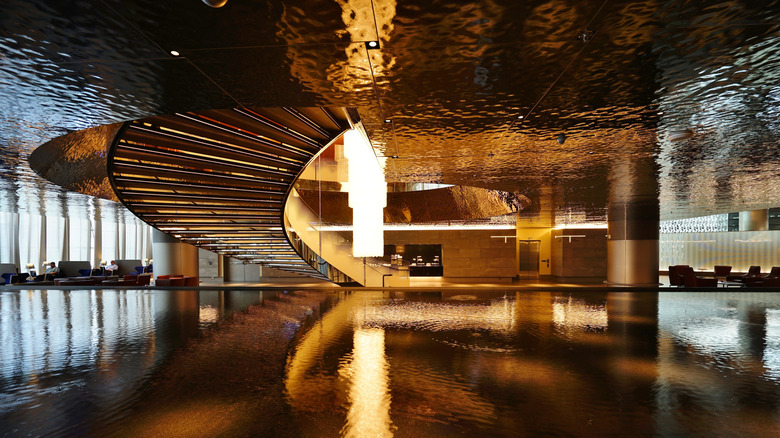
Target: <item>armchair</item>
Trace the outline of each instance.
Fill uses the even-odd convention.
[[[725,280],[729,275],[731,273],[732,267],[732,266],[719,265],[715,265],[714,268],[714,274],[716,278]]]
[[[683,272],[684,268],[688,268],[688,265],[676,265],[672,266],[669,266],[669,277],[670,285],[679,287],[684,285]]]
[[[718,278],[710,277],[699,277],[694,274],[693,268],[688,267],[683,270],[683,274],[684,282],[685,287],[717,287]]]
[[[780,267],[773,267],[768,274],[762,276],[746,278],[744,281],[748,287],[778,287],[776,286],[771,286],[774,284],[780,284]]]
[[[727,281],[744,282],[748,279],[753,278],[758,278],[760,275],[760,266],[750,266],[748,272],[744,274],[734,274],[726,276]]]

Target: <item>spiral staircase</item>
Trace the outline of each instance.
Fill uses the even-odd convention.
[[[115,139],[108,156],[109,179],[120,201],[137,216],[155,228],[191,245],[250,263],[338,282],[351,280],[302,246],[301,242],[291,243],[284,230],[284,205],[292,186],[310,161],[360,120],[357,112],[344,108],[240,108],[182,113],[149,118],[126,123]]]

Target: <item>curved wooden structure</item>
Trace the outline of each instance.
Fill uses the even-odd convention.
[[[116,138],[107,158],[109,179],[120,201],[137,216],[154,227],[189,244],[248,262],[314,277],[330,279],[326,269],[311,266],[297,253],[286,236],[283,220],[284,203],[292,186],[307,164],[321,151],[352,126],[353,121],[345,108],[235,108],[152,117],[127,123]]]

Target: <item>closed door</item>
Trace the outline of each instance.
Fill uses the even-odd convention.
[[[519,255],[518,259],[519,267],[519,279],[538,279],[539,271],[539,261],[540,241],[536,240],[528,240],[524,241],[519,241]]]

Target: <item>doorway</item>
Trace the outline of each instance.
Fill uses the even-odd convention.
[[[539,276],[539,259],[540,245],[541,241],[537,240],[521,240],[517,242],[519,247],[518,259],[519,279],[522,280],[538,280]]]

